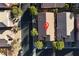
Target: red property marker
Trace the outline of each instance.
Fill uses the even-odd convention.
[[[43,26],[46,31],[49,25],[48,21],[47,23],[46,21]]]

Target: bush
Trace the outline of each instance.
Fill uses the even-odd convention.
[[[43,47],[44,46],[42,41],[38,40],[34,42],[34,46],[38,49],[42,49]]]

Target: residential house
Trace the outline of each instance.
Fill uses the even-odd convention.
[[[76,14],[76,25],[75,23],[76,27],[76,35],[75,33],[76,36],[76,40],[78,48],[79,46],[79,14]]]
[[[49,12],[56,8],[63,8],[65,3],[41,3],[40,6],[40,11],[45,11],[43,12],[49,11]]]
[[[0,3],[0,49],[2,47],[3,48],[7,48],[7,46],[9,50],[11,47],[11,42],[13,42],[13,38],[14,40],[16,36],[16,40],[18,38],[18,34],[14,35],[16,34],[12,31],[12,29],[14,26],[14,25],[11,19],[10,20],[11,14],[11,8],[12,4]],[[8,54],[6,55],[12,55],[10,53],[12,52],[8,50],[7,51],[9,52],[5,52]],[[20,33],[19,32],[19,34],[20,34]],[[19,36],[19,38],[20,38],[20,37]],[[6,42],[5,43],[5,41],[6,41]],[[3,42],[3,43],[2,44],[2,42]]]
[[[42,12],[38,14],[38,30],[39,34],[38,38],[41,40],[51,41],[55,41],[55,32],[54,25],[55,27],[54,22],[55,18],[54,17],[54,13],[50,12]],[[48,23],[48,26],[47,31],[44,27],[44,24],[47,23]],[[41,28],[41,29],[40,30],[40,28]],[[47,39],[46,40],[46,38],[47,38]]]
[[[65,44],[65,48],[71,48],[69,49],[64,49],[61,51],[56,51],[56,55],[73,55],[74,53],[76,54],[72,48],[73,48],[72,46],[75,41],[76,41],[76,37],[75,37],[77,34],[77,41],[79,40],[78,37],[79,33],[78,32],[78,21],[79,15],[77,15],[77,33],[75,36],[75,14],[74,16],[73,12],[69,12],[65,11],[63,12],[59,12],[55,14],[56,13],[52,12],[49,11],[55,8],[63,8],[65,3],[42,3],[40,4],[36,4],[36,5],[39,9],[39,13],[37,19],[37,23],[38,27],[37,27],[39,35],[38,34],[38,39],[41,40],[48,42],[57,40],[64,40]],[[28,56],[33,54],[33,38],[30,33],[30,32],[32,28],[32,23],[31,19],[32,21],[32,16],[28,13],[28,9],[30,5],[31,4],[22,4],[24,12],[24,13],[21,19],[22,36],[22,49],[23,55],[28,55]],[[52,53],[51,48],[48,48],[46,51],[46,49],[43,51],[42,50],[38,51],[36,51],[36,54],[40,55],[47,55],[51,54],[52,56],[53,51]],[[48,27],[47,30],[45,30],[44,25],[46,23],[48,23]],[[41,51],[42,51],[40,54],[37,54]],[[75,52],[77,50],[76,48]],[[50,52],[50,53],[47,52],[51,51]],[[78,43],[77,45],[79,46]]]
[[[64,4],[66,3],[41,3],[41,8],[60,8],[64,7]]]
[[[75,42],[74,31],[74,14],[70,12],[60,12],[62,13],[57,13],[57,40],[64,40],[66,42],[69,42],[71,46],[71,44],[70,42]],[[68,43],[65,45],[69,46],[69,44]]]

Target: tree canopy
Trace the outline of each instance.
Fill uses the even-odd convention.
[[[34,42],[34,46],[38,49],[42,49],[43,47],[44,46],[42,41],[38,40]]]
[[[30,6],[29,10],[32,16],[34,16],[38,14],[37,8],[34,6]]]
[[[12,6],[11,12],[15,18],[16,17],[21,16],[23,13],[23,11],[21,10],[22,9],[16,6]]]
[[[53,47],[58,50],[62,50],[64,47],[64,41],[56,41],[54,42],[53,43]]]
[[[31,31],[31,35],[33,36],[37,36],[38,34],[38,32],[36,28],[33,28]]]

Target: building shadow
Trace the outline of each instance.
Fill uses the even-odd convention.
[[[21,37],[22,41],[22,43],[21,43],[23,50],[23,55],[26,56],[31,56],[32,54],[33,47],[32,49],[33,45],[33,42],[32,37],[30,32],[32,28],[32,16],[30,14],[28,8],[24,13],[22,17],[21,16],[21,20],[18,25],[18,27],[21,23],[21,31],[22,37],[21,35],[22,39]]]
[[[64,49],[60,51],[56,51],[56,56],[73,56],[73,49]]]
[[[37,56],[52,56],[53,54],[53,49],[44,49],[38,50],[37,48],[37,52],[36,50],[37,54]]]

